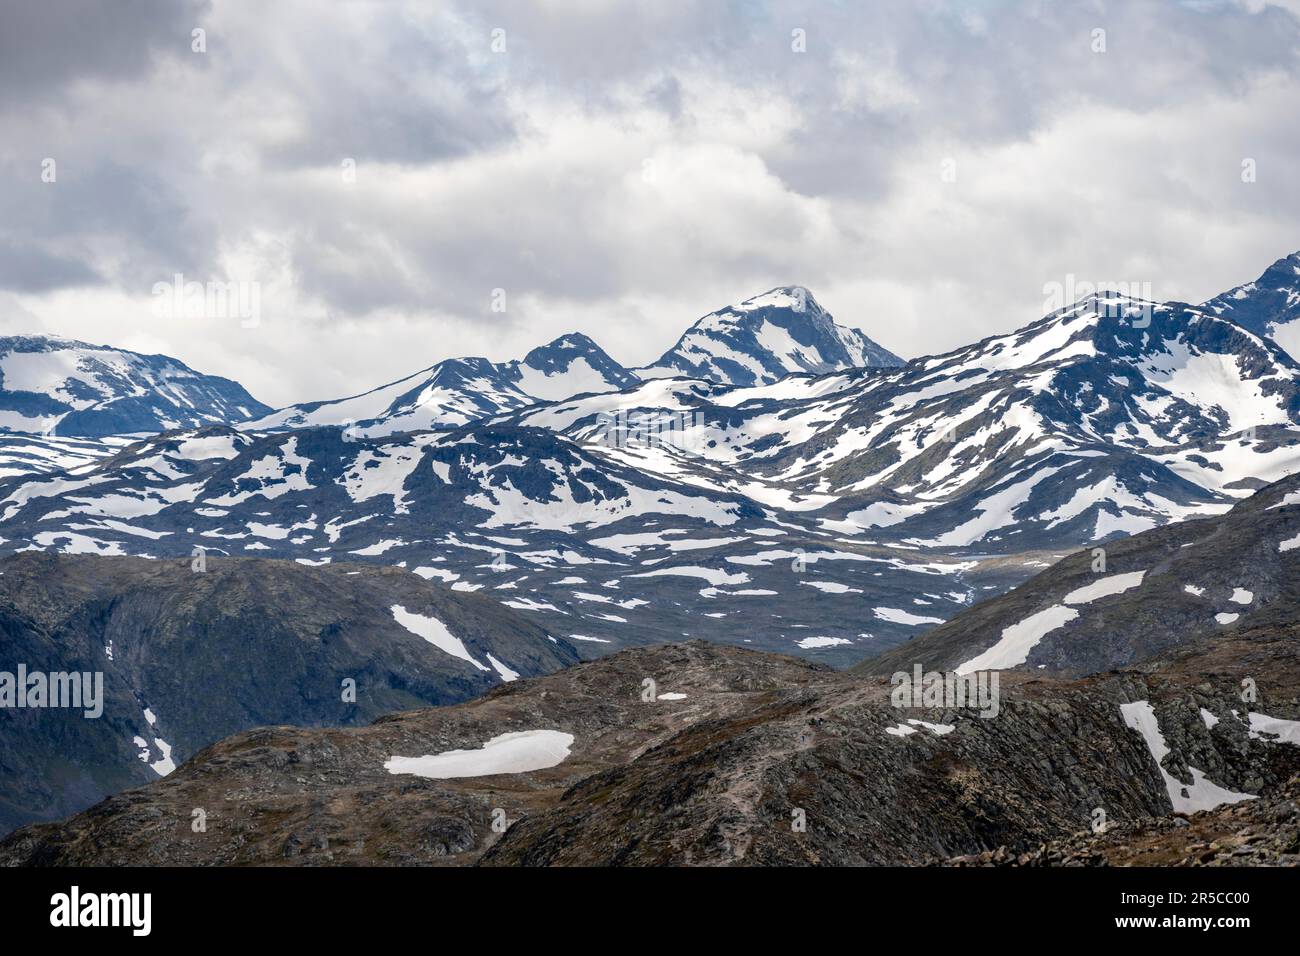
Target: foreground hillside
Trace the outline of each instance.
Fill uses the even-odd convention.
[[[895,709],[888,681],[838,673],[800,660],[704,643],[630,650],[542,678],[511,683],[466,704],[394,715],[359,729],[264,728],[221,740],[162,781],[115,796],[64,823],[29,826],[0,843],[2,864],[261,864],[632,865],[913,864],[998,850],[1016,855],[1087,829],[1100,807],[1110,822],[1124,824],[1268,794],[1300,770],[1300,642],[1294,629],[1278,629],[1131,672],[1073,681],[1004,674],[996,717],[965,709]],[[1247,672],[1257,681],[1258,703],[1238,699]],[[206,832],[191,827],[196,807],[205,812]]]
[[[551,672],[578,659],[574,651],[513,611],[478,595],[456,593],[400,569],[340,565],[321,569],[266,559],[208,558],[197,572],[192,561],[58,556],[27,552],[0,561],[0,639],[5,671],[102,673],[102,713],[87,719],[85,709],[17,708],[12,700],[0,712],[0,833],[32,820],[50,819],[84,808],[104,796],[164,775],[209,743],[252,726],[287,723],[305,726],[363,725],[392,710],[462,701],[515,678]]]

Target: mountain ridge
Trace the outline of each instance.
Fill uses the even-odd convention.
[[[1205,302],[1201,307],[1228,318],[1255,333],[1274,339],[1292,355],[1300,358],[1300,302],[1300,250],[1274,262],[1258,279],[1236,287]]]
[[[270,411],[233,380],[200,373],[176,359],[163,355],[148,355],[49,335],[0,336],[0,431],[87,438],[241,422]]]
[[[363,724],[396,710],[464,701],[503,683],[575,663],[575,650],[508,608],[475,594],[458,593],[403,570],[362,565],[314,568],[291,562],[207,554],[174,561],[27,553],[0,558],[0,630],[5,634],[6,672],[20,661],[29,673],[98,672],[103,682],[102,714],[87,720],[79,710],[0,707],[0,829],[75,812],[111,793],[159,777],[220,737],[266,723],[317,726]]]
[[[648,377],[702,377],[720,384],[769,384],[788,374],[840,370],[858,365],[900,364],[902,360],[880,348],[860,331],[838,326],[804,287],[781,287],[698,319],[656,365],[634,370],[621,365],[583,332],[569,332],[529,351],[524,358],[496,363],[480,357],[450,358],[391,383],[350,397],[291,405],[242,426],[251,431],[325,425],[349,426],[368,436],[384,436],[400,431],[456,427],[529,406],[590,394],[616,392],[635,387]],[[711,360],[699,365],[677,358],[688,340],[695,355],[715,346],[731,356],[720,366]],[[755,326],[769,326],[784,337],[782,355],[757,340]],[[745,317],[740,325],[719,337],[709,324],[726,315]],[[733,349],[739,334],[744,355]],[[447,376],[456,379],[448,386],[439,381]]]
[[[308,730],[287,727],[252,730],[212,745],[164,780],[118,795],[62,823],[29,826],[0,841],[0,863],[10,865],[914,865],[980,855],[1011,859],[1094,826],[1101,806],[1109,825],[1127,827],[1230,804],[1272,799],[1300,769],[1300,748],[1277,732],[1300,722],[1293,698],[1300,684],[1295,627],[1255,644],[1261,701],[1246,715],[1237,696],[1244,669],[1210,653],[1078,682],[1010,673],[1002,684],[998,715],[986,720],[968,708],[897,708],[887,681],[837,673],[791,658],[700,642],[633,649],[541,678],[512,683],[464,705],[391,715],[363,728]],[[492,766],[487,755],[508,740],[537,742],[514,767]],[[207,807],[212,821],[203,840],[193,839],[187,824],[194,806]],[[454,771],[438,763],[453,756],[473,762]],[[1135,729],[1128,716],[1149,713],[1150,726]]]

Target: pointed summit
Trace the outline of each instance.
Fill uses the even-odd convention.
[[[857,330],[837,325],[804,286],[781,286],[700,318],[654,365],[637,371],[646,379],[683,375],[742,386],[769,384],[793,373],[827,373],[860,366],[898,366],[904,362]]]
[[[640,379],[613,359],[590,338],[583,333],[568,333],[543,346],[532,349],[522,360],[508,363],[502,367],[503,374],[527,394],[546,401],[560,400],[579,394],[620,390],[637,384]]]
[[[1237,324],[1256,334],[1273,338],[1293,357],[1300,358],[1300,251],[1275,261],[1257,280],[1237,287],[1206,302],[1201,308]]]

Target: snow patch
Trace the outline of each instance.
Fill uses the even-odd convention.
[[[567,758],[575,739],[572,734],[550,729],[506,733],[488,740],[481,748],[474,750],[453,750],[434,755],[411,757],[394,756],[384,763],[384,768],[391,774],[409,774],[431,779],[454,779],[529,772],[557,766]]]

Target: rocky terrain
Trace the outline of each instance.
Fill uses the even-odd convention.
[[[1006,594],[986,600],[960,616],[899,647],[856,665],[862,673],[888,674],[918,662],[938,670],[993,667],[1077,675],[1128,666],[1185,643],[1255,627],[1285,625],[1295,620],[1300,600],[1300,476],[1290,476],[1264,488],[1221,517],[1186,521],[1072,554]]]
[[[1174,800],[1209,792],[1235,801],[1272,793],[1300,770],[1300,745],[1262,730],[1257,711],[1283,727],[1300,716],[1300,662],[1295,631],[1246,635],[1231,649],[1208,644],[1195,653],[1153,662],[1143,670],[1072,680],[1004,673],[996,717],[956,708],[902,709],[892,706],[889,681],[835,672],[804,661],[701,642],[631,650],[535,679],[512,682],[466,704],[390,715],[366,727],[333,729],[269,727],[236,735],[205,749],[166,779],[112,797],[66,822],[25,827],[0,843],[0,864],[510,865],[789,865],[916,864],[1002,850],[1016,856],[1088,828],[1099,807],[1116,826],[1169,816]],[[509,735],[556,735],[532,769],[444,779],[411,773],[422,763],[394,759],[440,755],[424,765],[481,759]],[[1170,752],[1158,764],[1147,736],[1131,727],[1122,708],[1149,706]],[[1245,704],[1238,697],[1247,671],[1256,679],[1257,703]],[[204,830],[194,829],[195,810],[203,810]]]
[[[1282,781],[1280,771],[1277,784],[1261,788],[1256,799],[1226,803],[1207,810],[1128,820],[1106,819],[1099,832],[1091,826],[1032,846],[1001,846],[976,853],[930,861],[942,866],[1300,866],[1300,775]],[[1193,695],[1215,686],[1226,675],[1268,675],[1267,693],[1272,707],[1293,712],[1300,699],[1294,696],[1297,674],[1296,649],[1289,629],[1265,628],[1193,643],[1177,649],[1146,666],[1161,679],[1193,684]],[[1300,723],[1292,722],[1289,736],[1246,732],[1248,740],[1273,740],[1274,758],[1300,748]],[[1230,714],[1244,710],[1244,703],[1228,701]]]
[[[157,778],[217,739],[258,725],[288,723],[309,727],[365,725],[382,714],[413,707],[464,701],[516,677],[549,673],[578,659],[572,648],[500,604],[477,595],[454,592],[401,569],[338,565],[316,568],[283,561],[208,556],[198,573],[194,559],[177,561],[63,556],[28,552],[0,560],[0,671],[103,673],[102,715],[87,720],[81,709],[0,708],[0,832],[33,820],[56,818],[85,807],[106,795]],[[355,682],[355,692],[347,694],[343,681]]]
[[[942,861],[947,866],[1173,866],[1177,867],[1264,866],[1300,866],[1300,777],[1294,777],[1284,785],[1257,800],[1233,804],[1188,816],[1171,816],[1109,826],[1101,832],[1083,831],[1069,837],[1053,840],[1021,853],[1009,852],[1006,847]]]

